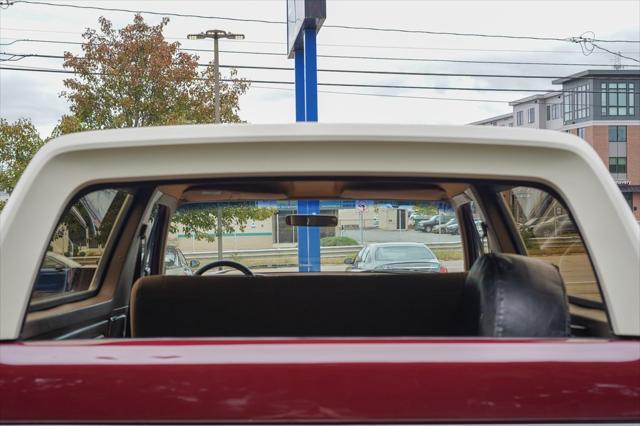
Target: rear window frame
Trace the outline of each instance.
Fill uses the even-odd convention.
[[[331,176],[308,176],[287,175],[267,177],[270,181],[305,180],[346,180],[364,182],[370,181],[383,182],[406,182],[430,184],[437,184],[438,182],[467,184],[474,193],[478,206],[486,217],[486,209],[484,205],[487,201],[485,195],[493,194],[491,202],[497,209],[509,229],[512,238],[516,237],[514,243],[515,253],[528,256],[523,240],[515,227],[514,222],[508,209],[501,197],[500,192],[516,186],[526,186],[546,192],[555,198],[567,211],[571,219],[576,224],[579,235],[584,244],[588,258],[596,279],[598,288],[603,300],[602,307],[606,315],[610,332],[614,335],[608,307],[602,289],[602,279],[595,265],[587,243],[584,239],[582,230],[575,220],[575,214],[555,187],[547,182],[533,179],[529,180],[515,179],[499,179],[468,177],[470,178],[433,175],[429,176],[351,176],[347,175]],[[112,242],[120,240],[124,222],[129,219],[136,194],[141,190],[175,184],[188,184],[192,185],[218,183],[253,183],[257,180],[264,181],[252,175],[247,177],[209,178],[181,178],[175,179],[134,181],[125,183],[117,182],[94,184],[81,189],[75,194],[62,212],[86,194],[102,189],[115,189],[127,191],[130,195],[128,204],[123,214],[124,218],[117,226],[117,234],[109,243],[105,250],[110,260],[113,249]],[[100,284],[94,289],[48,299],[28,305],[27,313],[43,310],[68,303],[86,299],[96,296],[100,290],[108,264],[100,265],[95,278]],[[462,242],[464,251],[468,241],[463,238]],[[55,229],[48,237],[49,242]]]
[[[97,265],[95,273],[92,280],[94,287],[86,290],[53,296],[34,301],[33,297],[38,276],[34,277],[26,313],[30,313],[45,310],[69,303],[75,302],[95,297],[100,292],[108,266],[112,259],[112,255],[116,245],[120,241],[125,224],[129,219],[136,197],[136,192],[140,187],[132,188],[131,184],[126,186],[103,184],[88,187],[79,191],[74,195],[61,212],[57,220],[56,225],[46,240],[50,242],[59,224],[62,217],[67,210],[85,196],[91,193],[107,189],[112,189],[126,193],[126,197],[123,203],[122,209],[118,215],[118,219],[111,231],[103,253]],[[40,266],[46,257],[46,251],[45,249]]]

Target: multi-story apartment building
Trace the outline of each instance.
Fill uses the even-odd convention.
[[[575,134],[591,145],[608,168],[632,210],[636,218],[640,220],[640,110],[638,106],[640,102],[640,71],[632,70],[588,70],[555,80],[554,84],[562,85],[562,91],[532,96],[509,103],[513,108],[511,115],[515,127],[526,127],[557,130]],[[508,113],[494,118],[480,121],[470,124],[491,125],[494,120],[507,120]]]
[[[508,104],[513,107],[513,115],[516,127],[520,127],[539,128],[544,129],[559,130],[562,126],[562,96],[556,92],[551,92],[543,95],[538,94],[514,101]]]
[[[476,125],[487,125],[503,127],[513,127],[514,123],[513,115],[512,113],[509,113],[479,121],[469,124]]]

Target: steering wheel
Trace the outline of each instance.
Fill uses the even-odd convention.
[[[256,275],[247,267],[241,263],[230,260],[219,260],[207,264],[198,269],[193,275],[200,276],[205,272],[213,268],[225,266],[233,268],[238,270],[246,276],[252,277]]]

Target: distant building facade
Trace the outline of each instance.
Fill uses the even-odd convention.
[[[513,127],[514,123],[513,114],[509,113],[487,119],[475,122],[469,124],[476,125],[486,125],[504,127]]]
[[[512,113],[472,123],[476,125],[497,125],[492,122],[507,122],[510,115],[514,127],[524,127],[564,131],[578,136],[592,146],[609,170],[634,214],[636,219],[640,220],[640,111],[638,106],[640,102],[640,72],[633,70],[587,70],[566,77],[553,80],[554,84],[562,85],[562,91],[530,96],[509,103],[514,108]]]

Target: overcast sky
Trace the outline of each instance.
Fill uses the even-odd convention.
[[[588,31],[603,39],[640,39],[640,1],[415,1],[363,1],[328,0],[326,25],[348,25],[443,31],[563,37],[578,36]],[[324,28],[318,34],[318,54],[477,60],[614,64],[613,55],[599,52],[584,56],[579,45],[554,41],[531,41],[390,33]],[[369,89],[319,87],[319,120],[323,122],[370,122],[444,124],[463,124],[511,111],[508,102],[532,94],[528,92],[507,93],[441,90]],[[109,17],[118,28],[132,22],[132,13],[86,10],[18,3],[0,12],[0,35],[2,44],[25,38],[82,42],[81,33],[88,27],[97,27],[98,16]],[[286,27],[282,25],[172,17],[164,35],[188,48],[211,48],[212,41],[191,41],[184,39],[188,33],[217,28],[245,34],[245,41],[221,40],[221,49],[281,53],[281,57],[221,53],[221,64],[293,66],[293,61],[286,59]],[[61,115],[69,111],[66,102],[59,97],[65,75],[19,71],[0,70],[0,116],[12,121],[20,117],[31,118],[44,137],[48,135]],[[286,19],[286,1],[75,1],[67,0],[59,3],[282,21]],[[561,76],[585,70],[588,66],[553,66],[466,64],[323,58],[318,59],[318,68],[459,73],[531,74]],[[492,87],[547,90],[555,88],[549,79],[526,80],[522,79],[344,74],[320,72],[319,82],[389,84],[449,87]],[[271,86],[255,84],[241,100],[241,118],[251,123],[285,123],[295,121],[294,97],[290,86]],[[79,46],[25,42],[0,47],[3,53],[33,53],[60,55],[65,51],[80,53]],[[249,79],[293,81],[293,71],[242,70],[238,74]],[[27,58],[16,62],[2,62],[3,66],[62,68],[62,60]],[[640,59],[640,44],[604,44],[609,48]],[[366,96],[361,94],[377,94],[460,99],[466,100],[419,99]],[[160,21],[160,16],[143,15],[152,25]],[[200,62],[211,61],[212,55],[203,53]],[[361,95],[328,93],[323,91],[353,92]]]

